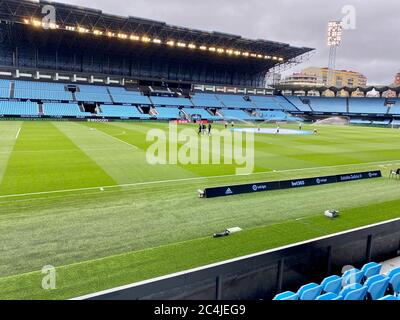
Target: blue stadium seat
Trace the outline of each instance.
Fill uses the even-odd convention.
[[[371,262],[364,265],[361,270],[362,271],[364,272],[364,278],[365,280],[373,276],[378,275],[380,274],[382,267],[382,265],[374,262]]]
[[[373,300],[377,300],[383,297],[385,294],[389,284],[389,278],[382,275],[375,275],[367,280],[365,283],[365,287],[368,288],[368,293],[369,297]]]
[[[365,300],[367,294],[367,290],[369,290],[365,287],[362,287],[357,289],[348,291],[344,298],[344,300],[351,301],[356,301]]]
[[[340,294],[339,293],[342,287],[342,278],[336,275],[328,277],[327,278],[323,280],[321,284],[323,291],[323,292],[328,293]]]
[[[387,276],[390,278],[392,278],[395,274],[400,273],[400,268],[396,268],[394,269],[393,269],[389,272]]]
[[[342,277],[343,281],[343,286],[350,285],[356,283],[361,283],[361,282],[363,279],[364,275],[363,271],[356,269],[350,269],[344,273]]]
[[[311,283],[301,287],[297,293],[301,301],[302,300],[314,300],[320,295],[322,291],[322,287],[319,285],[315,283]]]
[[[344,297],[349,293],[352,291],[357,290],[363,287],[361,284],[357,283],[353,283],[353,284],[348,285],[342,288],[340,295]]]
[[[394,275],[389,278],[389,283],[390,289],[395,296],[399,296],[400,294],[400,272],[393,274]]]
[[[388,295],[384,297],[379,299],[381,301],[398,301],[399,299],[394,296],[390,295]]]
[[[294,300],[298,300],[298,294],[290,291],[289,291],[276,295],[275,298],[273,300],[277,301]]]
[[[342,297],[337,295],[333,293],[326,293],[316,298],[316,300],[320,301],[324,301],[331,300],[329,301],[338,300],[343,300],[343,298]]]

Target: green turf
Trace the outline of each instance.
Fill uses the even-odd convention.
[[[376,169],[382,169],[386,177],[390,168],[400,167],[399,130],[356,127],[320,127],[318,135],[296,136],[256,135],[255,175],[234,177],[235,165],[184,165],[150,166],[145,160],[147,130],[152,128],[167,129],[167,125],[162,123],[0,122],[0,158],[0,298],[68,298],[169,273],[274,247],[400,216],[396,208],[400,198],[399,182],[385,178],[373,180],[206,200],[196,198],[196,190],[207,186],[313,176]],[[40,273],[34,272],[49,264],[58,267],[58,291],[46,292],[40,288]],[[211,233],[239,225],[245,232],[230,239],[219,241],[210,240]],[[320,217],[323,210],[337,208],[344,212],[343,218],[333,222]]]

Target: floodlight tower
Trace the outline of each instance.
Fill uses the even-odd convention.
[[[327,43],[330,49],[329,57],[327,81],[326,86],[334,85],[334,71],[336,68],[336,57],[337,47],[341,44],[342,38],[342,23],[339,21],[330,21],[328,24],[328,32]]]

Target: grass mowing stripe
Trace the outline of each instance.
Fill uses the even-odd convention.
[[[40,286],[43,274],[36,272],[4,278],[0,278],[0,299],[67,299],[115,287],[197,267],[273,248],[367,225],[399,217],[398,210],[400,200],[377,204],[344,211],[339,219],[333,221],[319,215],[306,218],[307,224],[291,221],[245,231],[228,238],[216,240],[209,238],[196,239],[186,242],[105,258],[57,268],[57,289],[53,291],[45,291]]]
[[[101,188],[105,189],[120,188],[124,188],[142,186],[158,184],[166,184],[183,182],[200,180],[204,180],[226,178],[232,178],[244,176],[249,177],[247,176],[263,175],[284,173],[291,172],[300,172],[312,170],[318,170],[338,168],[366,166],[376,165],[383,164],[400,165],[400,160],[391,160],[389,161],[382,161],[367,163],[350,164],[330,166],[325,166],[293,169],[258,172],[247,174],[241,175],[239,174],[215,176],[197,177],[177,179],[167,180],[153,181],[133,183],[110,185],[100,185],[95,187],[81,188],[70,189],[62,190],[56,190],[39,192],[35,192],[23,194],[5,195],[1,195],[0,199],[30,196],[51,194],[60,193],[67,193],[81,191],[99,190]]]
[[[21,131],[19,138],[16,142],[8,163],[0,189],[0,194],[5,195],[12,195],[18,193],[22,190],[26,193],[43,192],[48,190],[73,189],[80,187],[92,187],[101,184],[108,184],[112,185],[116,182],[111,178],[94,162],[88,157],[78,148],[50,122],[37,123],[25,122],[23,131]],[[27,158],[23,153],[15,152],[21,150],[57,150],[67,148],[71,151],[60,153],[54,153],[49,156],[45,156],[40,153],[33,153]],[[39,124],[39,130],[36,128]]]
[[[13,133],[15,129],[20,130],[21,128],[22,122],[13,122],[11,123],[2,123],[0,127],[1,138],[0,151],[0,186],[2,181],[11,155],[14,149],[15,144],[17,139],[14,139]]]

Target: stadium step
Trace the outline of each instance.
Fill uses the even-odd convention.
[[[15,83],[14,81],[10,81],[10,92],[9,94],[11,95],[9,95],[11,99],[15,97]]]
[[[109,88],[107,88],[107,92],[109,96],[111,101],[112,101],[113,105],[115,103],[114,99],[111,93]]]
[[[38,104],[39,115],[44,115],[44,109],[42,104]]]
[[[300,111],[300,109],[291,101],[285,96],[283,95],[282,97],[291,105],[298,111]]]

